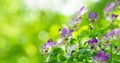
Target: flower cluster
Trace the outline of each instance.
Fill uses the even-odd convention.
[[[72,19],[69,23],[70,28],[75,29],[73,30],[78,30],[79,28],[80,22],[82,21],[83,17],[84,14],[90,10],[86,9],[84,6],[80,8],[80,9]]]
[[[55,43],[56,42],[52,42],[52,39],[50,39],[42,46],[42,50],[44,54],[47,53],[49,53],[51,48],[52,48],[53,45],[54,47]]]
[[[88,21],[94,25],[93,23],[96,23],[97,19],[98,21],[99,16],[97,12],[88,12],[91,10],[87,11],[89,10],[83,6],[83,7],[80,8],[80,9],[72,19],[69,23],[69,28],[65,27],[62,29],[61,29],[60,33],[60,37],[58,41],[54,42],[53,43],[52,39],[48,40],[47,43],[45,43],[42,47],[43,54],[44,53],[49,54],[47,61],[48,62],[54,63],[57,62],[62,62],[69,63],[70,60],[71,62],[72,63],[80,62],[82,61],[83,63],[85,59],[85,63],[89,63],[90,61],[91,60],[93,61],[90,63],[107,63],[109,61],[109,57],[111,60],[110,60],[112,63],[111,53],[112,55],[112,44],[109,42],[113,40],[113,38],[118,38],[120,34],[120,28],[118,28],[114,29],[109,32],[105,34],[102,33],[104,32],[99,32],[99,34],[103,36],[101,38],[99,35],[95,35],[96,32],[95,31],[94,26],[90,26],[90,31],[89,29],[88,34],[86,33],[87,38],[89,38],[89,39],[82,41],[80,37],[79,39],[79,36],[85,33],[80,33],[77,37],[73,37],[72,34],[73,32],[77,32],[76,30],[80,29],[80,23],[82,22],[85,12],[88,16]],[[116,8],[119,3],[115,0],[113,3],[107,5],[104,10],[104,15],[107,19],[108,16],[112,22],[116,20],[115,19],[119,16],[116,14],[111,14],[114,9]],[[111,52],[108,50],[103,50],[103,48],[101,46],[105,45],[103,40],[106,40],[110,46],[107,46],[111,48]],[[86,54],[87,55],[89,56],[87,57],[92,56],[92,59],[91,58],[91,57],[90,58],[86,58]],[[119,47],[115,46],[115,50],[118,50],[118,48]],[[93,38],[91,35],[91,34],[94,36]],[[104,53],[107,51],[109,53]],[[96,52],[97,50],[97,54],[95,54]],[[101,31],[101,30],[102,29],[98,30]],[[60,46],[60,47],[57,46],[61,45]],[[87,46],[86,44],[87,42]],[[114,23],[113,24],[114,26]],[[110,25],[111,27],[111,24]],[[84,44],[81,44],[82,43]],[[54,58],[55,57],[57,58]]]
[[[113,21],[119,16],[117,15],[112,13],[112,11],[116,8],[119,3],[117,0],[116,0],[112,3],[109,3],[104,9],[104,15],[106,19],[112,23],[113,23]]]
[[[115,28],[117,29],[112,30],[104,35],[102,38],[108,40],[110,40],[112,38],[118,38],[120,34],[120,28]]]

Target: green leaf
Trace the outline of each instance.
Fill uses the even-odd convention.
[[[58,54],[63,52],[64,51],[60,48],[55,48],[53,51],[54,55],[57,56]]]
[[[79,49],[79,54],[83,54],[87,53],[87,50],[85,49],[81,49],[80,51]]]
[[[63,62],[67,59],[62,55],[64,54],[60,54],[59,56],[59,60],[62,62]]]
[[[71,38],[70,43],[71,44],[75,44],[75,43],[77,40],[73,38]]]
[[[75,63],[75,61],[73,59],[75,58],[71,56],[67,61],[67,63]]]

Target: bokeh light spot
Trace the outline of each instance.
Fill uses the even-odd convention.
[[[41,31],[38,36],[39,39],[43,41],[47,40],[49,36],[48,32],[44,31]]]
[[[20,57],[17,59],[17,63],[29,63],[29,61],[26,57],[22,56],[24,57]]]
[[[37,48],[32,44],[28,45],[26,45],[25,48],[26,53],[31,56],[34,56],[37,52]]]

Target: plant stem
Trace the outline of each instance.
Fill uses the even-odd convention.
[[[88,63],[88,56],[87,58],[88,54],[87,52],[85,56],[86,57],[85,60],[86,58],[86,63]]]
[[[112,63],[112,54],[113,56],[112,49],[112,40],[111,42],[110,49],[111,49],[110,53],[111,53],[110,63]]]

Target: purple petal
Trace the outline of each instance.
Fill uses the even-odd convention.
[[[104,54],[104,51],[100,50],[101,51],[98,51],[97,55],[92,59],[97,62],[97,61],[100,62],[98,61],[105,63],[106,63],[106,61],[110,58],[110,54],[106,53],[108,54]]]
[[[112,19],[115,19],[119,16],[115,14],[112,14],[111,18],[112,16]]]
[[[110,58],[110,54],[108,53],[106,54],[105,54],[104,58],[105,56],[104,61],[106,61]]]
[[[46,49],[47,47],[51,47],[56,44],[54,43],[56,42],[52,42],[52,39],[50,39],[46,42],[48,43],[45,43],[42,47],[42,49]]]
[[[96,56],[92,59],[95,61],[99,60],[98,59],[98,57]]]
[[[105,7],[104,12],[110,12],[118,5],[118,1],[116,0],[112,3],[110,4],[109,4]]]
[[[42,49],[46,49],[46,45],[45,43],[42,47]]]
[[[92,39],[88,40],[88,44],[90,45],[91,44],[98,43],[98,39],[94,38],[96,39]]]
[[[100,50],[99,52],[98,50],[97,57],[101,57],[104,56],[104,51]]]
[[[92,18],[97,18],[97,13],[95,12],[91,13],[89,15],[90,20]]]
[[[65,37],[68,31],[67,28],[63,28],[61,32],[61,37]]]
[[[69,36],[71,36],[73,31],[75,30],[69,30],[68,35]]]
[[[112,18],[113,17],[117,18],[119,16],[115,14],[112,14]]]
[[[94,44],[95,43],[98,43],[98,39],[94,38],[96,39],[93,39]]]
[[[116,28],[118,29],[115,29],[115,35],[119,35],[120,33],[120,28]]]
[[[83,13],[84,15],[85,7],[83,5],[77,13],[77,15],[81,15]]]
[[[92,12],[94,13],[89,13],[88,17],[90,21],[93,20],[97,20],[98,18],[98,16],[96,12]]]
[[[87,12],[87,8],[86,10],[84,6],[83,5],[80,9],[72,19],[69,23],[69,26],[73,26],[77,24],[81,24],[80,23],[82,19],[82,15],[85,15],[83,14]]]
[[[89,45],[94,43],[92,39],[87,41],[89,42],[88,43]]]
[[[85,7],[83,7],[85,6],[81,7],[79,13],[78,11],[79,14],[83,11]]]
[[[102,39],[107,38],[105,39],[109,39],[116,36],[120,35],[120,28],[115,28],[117,29],[112,30],[104,35],[103,35]]]
[[[113,9],[109,9],[109,8],[111,4],[109,4],[105,7],[104,12],[108,12],[112,10]]]
[[[108,39],[108,37],[113,37],[115,35],[115,31],[113,30],[111,31],[105,35]]]
[[[55,43],[55,42],[48,41],[46,44],[48,47],[52,47]]]

